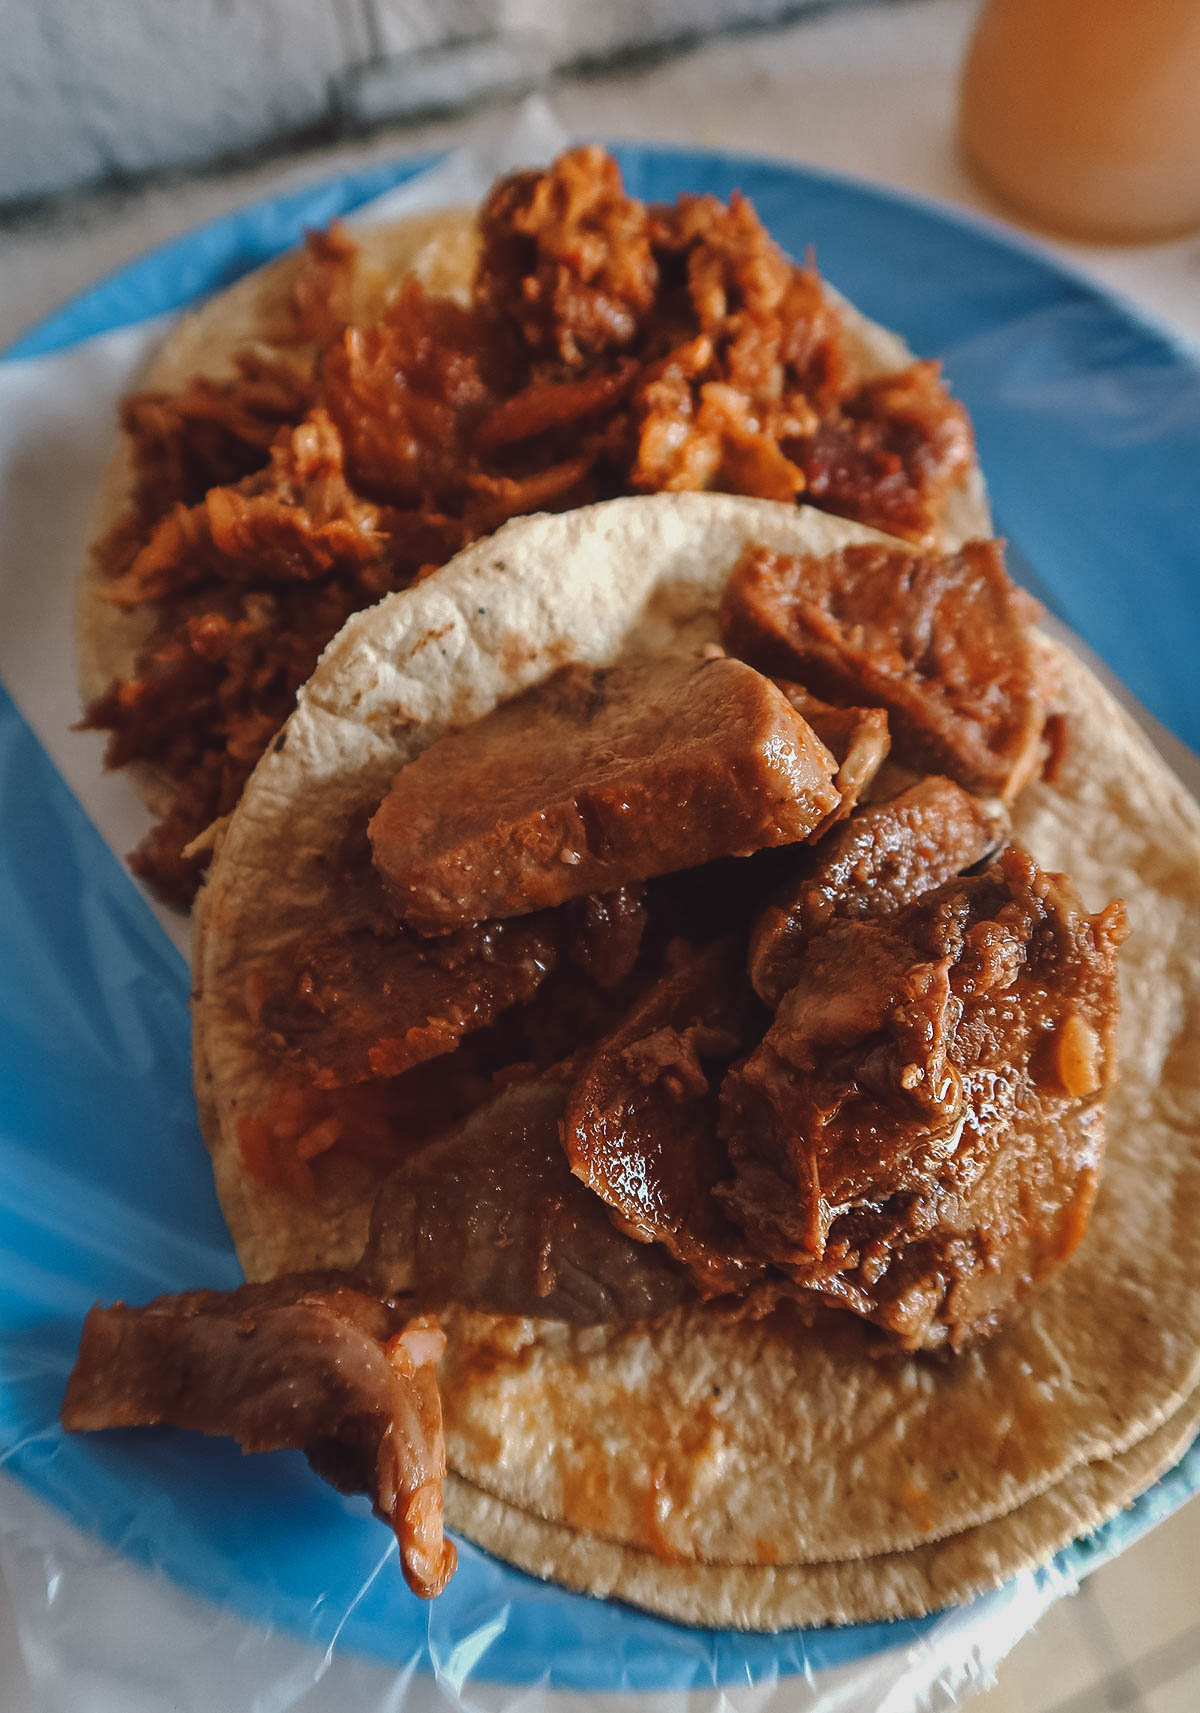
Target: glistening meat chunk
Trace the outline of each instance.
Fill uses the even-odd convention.
[[[1006,819],[946,778],[932,775],[885,803],[858,812],[827,836],[803,862],[803,869],[777,900],[764,909],[750,931],[748,968],[755,991],[774,1008],[796,978],[808,942],[835,919],[886,916],[981,861],[998,847],[1006,832]]]
[[[651,1319],[695,1296],[686,1276],[661,1249],[637,1242],[614,1227],[602,1202],[571,1174],[559,1136],[568,1088],[560,1076],[513,1086],[395,1171],[377,1194],[368,1247],[358,1274],[372,1290],[414,1289],[422,1303],[437,1306],[452,1302],[498,1314],[514,1314],[584,1324]]]
[[[572,1084],[563,1127],[563,1142],[572,1172],[607,1205],[617,1226],[643,1244],[661,1245],[685,1267],[703,1296],[746,1289],[764,1272],[714,1196],[714,1185],[729,1172],[728,1161],[716,1135],[717,1091],[722,1073],[743,1044],[748,1006],[738,941],[729,939],[697,952],[681,944],[670,949],[667,972],[619,1025],[585,1060]]]
[[[517,172],[495,184],[479,214],[483,253],[474,284],[475,304],[489,318],[512,330],[530,362],[554,363],[570,374],[631,347],[657,295],[658,270],[651,246],[650,217],[645,206],[625,193],[616,163],[599,146],[591,145],[566,152],[549,170]]]
[[[435,935],[484,918],[507,918],[727,855],[743,855],[806,838],[838,802],[834,760],[777,688],[739,660],[668,655],[610,668],[568,667],[474,724],[437,741],[399,773],[370,826],[375,863],[401,915],[421,932]]]
[[[203,1291],[160,1297],[143,1308],[95,1306],[89,1313],[62,1409],[63,1425],[71,1431],[166,1424],[236,1439],[246,1452],[293,1448],[304,1450],[316,1471],[343,1491],[365,1491],[397,1536],[403,1573],[412,1591],[429,1598],[443,1590],[456,1565],[455,1549],[442,1533],[442,1493],[445,1459],[435,1368],[445,1342],[434,1318],[411,1315],[402,1304],[370,1296],[331,1277],[295,1275],[225,1293]]]
[[[268,468],[233,486],[210,488],[203,500],[190,508],[174,507],[158,524],[125,573],[106,584],[105,597],[124,609],[187,594],[214,581],[257,588],[319,582],[337,576],[358,582],[364,593],[389,588],[390,516],[357,497],[346,482],[341,439],[326,412],[319,409],[272,447]]]
[[[568,961],[603,990],[615,989],[630,975],[638,959],[647,918],[644,889],[639,886],[627,886],[607,894],[586,896],[572,901],[564,907],[564,953]]]
[[[790,557],[751,547],[734,570],[719,612],[723,638],[731,651],[765,671],[797,680],[834,702],[878,705],[887,709],[894,757],[919,772],[941,771],[974,792],[1014,798],[1038,767],[1048,691],[1047,670],[1031,631],[1038,605],[1008,580],[999,542],[975,541],[953,554],[915,553],[882,543],[854,544],[825,556]]]
[[[836,922],[812,942],[761,1046],[729,1074],[723,1087],[721,1128],[736,1174],[721,1193],[758,1254],[780,1267],[797,1284],[874,1321],[906,1348],[961,1343],[993,1325],[1013,1302],[1068,1258],[1083,1234],[1100,1167],[1103,1091],[1115,1079],[1116,954],[1125,932],[1121,905],[1087,917],[1064,877],[1043,874],[1028,854],[1012,847],[981,875],[954,880],[889,918]]]
[[[840,802],[810,836],[810,842],[815,842],[833,824],[849,815],[873,781],[889,752],[890,736],[886,711],[881,708],[838,707],[815,696],[803,687],[785,680],[776,680],[778,687],[833,756],[837,764],[834,783],[840,794]]]
[[[558,962],[562,926],[545,913],[509,922],[483,923],[430,942],[389,922],[381,899],[381,920],[375,924],[329,922],[322,934],[294,951],[288,968],[268,981],[258,1005],[258,1018],[270,1042],[282,1053],[299,1062],[316,1089],[333,1089],[376,1078],[397,1076],[424,1062],[454,1051],[466,1035],[485,1027],[512,1006],[529,1001]]]

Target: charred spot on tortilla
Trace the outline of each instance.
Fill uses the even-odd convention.
[[[779,252],[746,200],[683,195],[674,206],[648,206],[624,191],[615,162],[596,147],[571,150],[549,168],[500,180],[470,228],[452,213],[355,235],[338,228],[214,300],[170,335],[145,387],[122,407],[125,442],[106,491],[79,608],[85,725],[108,733],[107,765],[135,768],[159,823],[132,858],[134,869],[166,898],[188,904],[206,863],[182,853],[233,802],[328,642],[349,614],[417,580],[510,516],[575,507],[621,494],[711,490],[812,503],[918,543],[948,543],[989,527],[968,420],[929,362],[907,362],[894,337],[864,321],[816,276]]]

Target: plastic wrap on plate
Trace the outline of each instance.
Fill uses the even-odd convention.
[[[692,1630],[534,1581],[461,1541],[461,1568],[448,1593],[427,1607],[406,1592],[390,1539],[360,1502],[321,1486],[298,1453],[244,1460],[232,1443],[161,1431],[68,1438],[56,1421],[82,1318],[92,1303],[237,1282],[239,1271],[216,1201],[190,1089],[186,919],[153,905],[131,880],[120,857],[145,831],[146,815],[128,779],[101,773],[99,738],[75,732],[71,586],[87,540],[90,502],[112,437],[113,409],[172,314],[340,212],[392,213],[475,200],[506,164],[547,158],[562,139],[551,117],[536,106],[491,146],[424,167],[386,166],[256,206],[184,238],[95,288],[27,337],[0,368],[0,1470],[0,1565],[8,1586],[32,1709],[92,1710],[478,1707],[502,1712],[577,1704],[861,1710],[948,1706],[967,1694],[1075,1577],[1180,1502],[1200,1481],[1195,1452],[1132,1509],[1038,1574],[1027,1572],[974,1604],[921,1620],[766,1636]],[[971,408],[997,514],[1042,578],[1042,592],[1174,731],[1194,742],[1200,722],[1189,651],[1178,646],[1178,614],[1194,612],[1184,491],[1200,460],[1200,369],[1162,336],[1046,260],[985,227],[863,187],[777,165],[686,151],[621,151],[628,186],[646,198],[742,188],[793,253],[815,242],[823,272],[863,308],[945,363],[951,383]]]

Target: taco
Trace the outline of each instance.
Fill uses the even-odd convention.
[[[916,541],[951,544],[989,531],[986,503],[965,411],[946,392],[934,363],[916,362],[898,338],[861,317],[815,274],[783,258],[745,201],[686,195],[673,207],[649,208],[623,191],[615,163],[597,147],[571,151],[547,171],[518,173],[496,184],[476,220],[453,211],[349,235],[338,227],[220,294],[177,325],[122,413],[124,442],[104,486],[78,606],[79,673],[88,726],[108,732],[107,765],[133,768],[157,823],[131,860],[163,897],[188,905],[208,857],[200,835],[230,808],[324,646],[352,612],[407,584],[513,514],[569,508],[629,492],[706,489],[807,501]]]
[[[1103,688],[1067,652],[1034,633],[990,543],[925,555],[816,510],[682,493],[515,521],[343,628],[222,829],[199,911],[194,1042],[198,1096],[220,1196],[253,1291],[290,1291],[289,1278],[349,1269],[356,1291],[441,1312],[448,1519],[525,1568],[692,1622],[764,1628],[920,1612],[988,1586],[1112,1513],[1166,1465],[1195,1423],[1200,1325],[1200,1081],[1187,1044],[1195,1016],[1197,809]],[[645,839],[629,857],[630,785],[590,791],[582,834],[549,797],[521,798],[525,754],[569,754],[572,781],[587,773],[572,743],[636,729],[645,674],[655,675],[652,728],[699,736],[721,788],[702,817],[663,786],[686,747],[659,745]],[[416,909],[445,999],[410,1027],[379,877],[401,910]],[[988,1063],[987,1108],[1004,1115],[995,1152],[958,1101],[962,1041],[996,1026],[1016,1058]],[[703,697],[719,678],[721,707],[748,693],[768,771],[731,752]],[[892,1155],[878,1108],[884,1062],[924,1114]],[[777,1114],[798,1087],[829,1150],[797,1156]],[[863,971],[897,957],[907,998],[883,1029]],[[1050,779],[1033,779],[1052,682],[1060,735]],[[1120,1081],[1113,1081],[1118,895],[1131,925],[1121,959]],[[864,1168],[859,1130],[836,1128],[866,1100],[878,1146]],[[645,1138],[656,1124],[687,1167],[672,1181]],[[909,665],[889,679],[871,638],[886,633]],[[537,880],[524,903],[512,893],[514,851]],[[601,1145],[614,1128],[635,1143],[634,1164]],[[978,1193],[1007,1211],[981,1238]],[[461,924],[489,914],[483,958]],[[698,869],[677,858],[699,824]],[[1108,1163],[1096,1195],[1107,1107]]]

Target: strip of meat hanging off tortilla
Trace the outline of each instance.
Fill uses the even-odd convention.
[[[376,865],[401,915],[419,931],[438,935],[468,922],[509,917],[728,855],[741,855],[805,839],[839,802],[833,758],[776,687],[740,661],[680,654],[603,669],[570,666],[461,731],[440,738],[399,773],[369,827]]]
[[[997,849],[1007,829],[1007,819],[946,778],[932,775],[884,803],[858,811],[805,855],[802,872],[757,918],[750,933],[748,967],[753,987],[764,1002],[775,1007],[796,978],[808,942],[835,919],[884,916],[903,907],[979,862]]]
[[[562,1072],[508,1089],[400,1167],[384,1182],[375,1201],[368,1247],[356,1275],[369,1290],[414,1290],[420,1302],[436,1307],[452,1302],[496,1314],[516,1314],[583,1325],[651,1319],[695,1297],[694,1288],[663,1248],[636,1241],[613,1225],[604,1203],[572,1175],[559,1137],[568,1086]]]
[[[1012,846],[982,874],[949,882],[895,915],[836,922],[810,943],[764,1042],[729,1073],[722,1088],[721,1130],[736,1176],[718,1191],[758,1253],[824,1299],[873,1320],[904,1347],[958,1346],[991,1329],[1012,1304],[1070,1257],[1086,1227],[1101,1165],[1104,1091],[1115,1081],[1116,953],[1126,933],[1123,909],[1115,903],[1093,918],[1084,914],[1065,877],[1044,874],[1028,854]]]
[[[292,1448],[304,1450],[315,1471],[341,1491],[364,1491],[396,1534],[403,1573],[412,1591],[428,1599],[442,1591],[456,1567],[456,1550],[443,1534],[442,1500],[445,1454],[435,1368],[446,1342],[435,1319],[363,1293],[328,1275],[293,1275],[227,1292],[198,1291],[159,1298],[142,1308],[95,1306],[89,1313],[62,1409],[62,1424],[71,1431],[166,1424],[236,1439],[246,1452]]]
[[[732,573],[719,609],[722,637],[730,652],[766,671],[799,682],[835,702],[883,706],[888,711],[893,758],[921,772],[943,772],[971,791],[1014,799],[1038,767],[1050,685],[1031,627],[1040,610],[1031,596],[1010,583],[998,541],[974,541],[954,554],[918,553],[881,543],[856,543],[823,557],[782,555],[763,548],[749,547]]]

